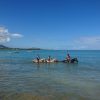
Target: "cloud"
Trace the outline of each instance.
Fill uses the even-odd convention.
[[[92,36],[88,37],[82,37],[78,39],[74,40],[74,45],[77,45],[73,47],[80,49],[100,49],[100,36]]]
[[[10,38],[8,37],[4,37],[6,36],[2,37],[0,35],[0,42],[9,42],[10,40]]]
[[[8,32],[8,31],[9,30],[4,27],[0,27],[0,40],[1,44],[3,42],[8,42],[13,38],[21,38],[23,36],[21,34],[15,33],[13,34]]]
[[[7,29],[4,27],[0,27],[0,33],[8,33],[8,29]]]
[[[86,44],[90,45],[93,44],[91,45],[99,43],[100,41],[100,36],[95,36],[93,37],[82,37],[75,41],[78,43]]]
[[[19,38],[23,37],[23,35],[17,33],[10,35],[15,38]]]

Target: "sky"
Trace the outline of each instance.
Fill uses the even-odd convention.
[[[0,0],[0,44],[2,44],[11,47],[16,47],[27,48],[36,47],[46,49],[62,49],[71,50],[69,49],[78,50],[78,49],[85,50],[100,50],[100,0]]]

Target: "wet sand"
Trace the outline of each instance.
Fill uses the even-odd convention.
[[[1,92],[0,95],[0,100],[90,100],[90,99],[86,97],[87,98],[78,95],[76,94],[71,93],[65,94],[57,94],[44,96],[40,95],[36,95],[28,93],[19,93],[21,94],[17,93],[7,93]]]

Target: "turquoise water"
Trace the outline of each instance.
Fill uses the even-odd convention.
[[[31,51],[25,50],[21,50],[17,52],[15,51],[11,51],[7,50],[3,51],[1,49],[0,54],[0,100],[100,100],[100,51],[77,51],[79,50],[73,51],[69,51],[72,58],[73,57],[77,57],[80,63],[76,64],[69,64],[58,62],[60,63],[56,63],[44,64],[46,63],[41,64],[37,64],[32,62],[32,58],[33,60],[35,58],[37,54],[39,54],[41,58],[47,58],[50,54],[53,58],[57,58],[58,60],[62,60],[64,59],[66,55],[66,51],[58,50],[35,50]]]

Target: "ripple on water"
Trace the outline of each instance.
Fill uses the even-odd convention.
[[[66,51],[31,51],[33,52],[19,51],[22,53],[11,53],[7,54],[6,52],[2,51],[3,53],[0,54],[0,100],[100,100],[100,58],[99,53],[91,51],[93,52],[84,51],[86,52],[80,51],[71,51],[72,56],[78,54],[79,58],[79,64],[68,64],[64,63],[46,64],[36,64],[32,63],[32,60],[35,55],[40,53],[41,55],[41,57],[48,57],[48,54],[50,54],[55,57],[60,59],[60,60],[64,58],[66,53]]]

